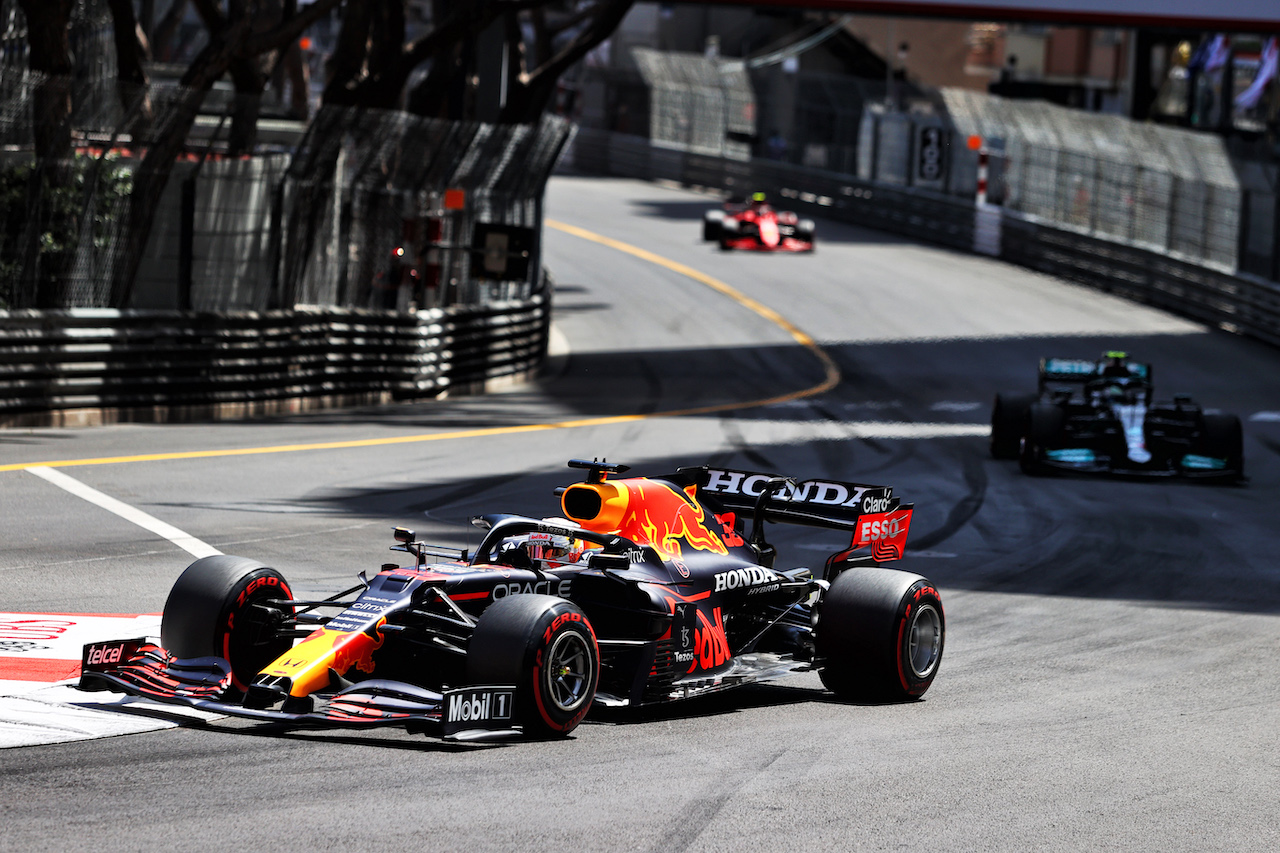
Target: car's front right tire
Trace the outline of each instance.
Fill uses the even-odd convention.
[[[469,643],[467,657],[467,680],[472,685],[513,685],[517,687],[516,712],[526,734],[535,737],[557,737],[569,734],[583,719],[592,705],[599,678],[599,652],[593,629],[582,610],[568,600],[552,596],[527,594],[499,599],[481,614]]]
[[[702,237],[703,241],[712,242],[719,240],[723,230],[724,212],[719,210],[711,210],[704,213]]]

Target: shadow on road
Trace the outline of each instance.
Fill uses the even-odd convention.
[[[1272,558],[1279,540],[1273,523],[1280,505],[1280,422],[1248,422],[1249,413],[1274,404],[1256,377],[1274,369],[1274,352],[1225,335],[1211,334],[884,343],[828,347],[845,375],[842,385],[821,397],[709,415],[732,440],[707,458],[646,459],[636,475],[668,473],[681,466],[706,463],[805,477],[817,476],[890,485],[916,506],[904,567],[925,574],[945,588],[1146,601],[1280,614],[1280,577]],[[1181,392],[1246,418],[1246,456],[1252,481],[1239,489],[1175,481],[1138,481],[1073,477],[1029,478],[1012,462],[991,460],[982,430],[995,390],[1034,390],[1037,359],[1046,355],[1091,357],[1115,346],[1154,362],[1158,397]],[[534,391],[361,410],[330,411],[288,420],[293,424],[365,423],[392,430],[481,428],[618,415],[754,399],[815,383],[821,376],[814,358],[800,347],[781,346],[589,353],[571,357],[564,373],[540,383]],[[553,490],[578,478],[559,462],[545,468],[504,473],[476,481],[432,475],[432,483],[410,488],[348,490],[306,499],[317,512],[373,517],[428,518],[439,533],[473,536],[468,517],[495,511],[541,516],[560,514]],[[834,532],[774,525],[771,532],[790,565],[821,565],[825,549],[845,547]],[[920,438],[874,435],[875,426],[939,424],[944,434]],[[753,439],[756,423],[799,429],[804,441]],[[592,457],[594,448],[568,443],[565,456]],[[947,424],[968,427],[967,435],[945,436]]]

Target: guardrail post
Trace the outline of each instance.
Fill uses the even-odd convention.
[[[283,178],[273,187],[269,231],[268,260],[270,273],[268,297],[266,301],[267,308],[293,308],[292,301],[285,298],[281,291],[281,266],[283,262],[283,225],[284,193],[284,180]]]
[[[193,279],[194,228],[196,193],[196,171],[184,178],[181,185],[177,300],[178,310],[190,310]]]
[[[1273,190],[1273,235],[1269,245],[1271,254],[1270,261],[1270,277],[1272,281],[1280,282],[1280,252],[1277,248],[1280,244],[1280,191]]]

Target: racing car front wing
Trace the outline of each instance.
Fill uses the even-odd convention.
[[[1188,480],[1233,480],[1243,475],[1241,471],[1228,465],[1226,460],[1188,454],[1184,456],[1175,463],[1171,460],[1159,460],[1151,464],[1126,464],[1082,446],[1046,450],[1040,464],[1046,468],[1083,474],[1104,474],[1138,478],[1180,478]]]
[[[514,721],[515,686],[500,685],[468,686],[439,692],[403,682],[373,679],[353,684],[332,694],[314,696],[316,706],[305,712],[252,708],[222,699],[231,682],[231,669],[224,659],[213,657],[176,660],[155,643],[142,638],[85,645],[79,687],[86,691],[115,691],[162,703],[184,705],[208,712],[304,727],[355,728],[393,725],[452,741],[472,741],[517,736],[522,733]]]

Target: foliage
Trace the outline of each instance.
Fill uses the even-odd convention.
[[[365,109],[403,109],[433,118],[519,124],[535,124],[554,98],[558,76],[612,32],[634,0],[360,0],[238,0],[184,0],[170,4],[170,15],[156,22],[154,5],[108,0],[113,36],[110,62],[83,62],[94,34],[67,35],[83,5],[71,0],[18,0],[27,19],[27,65],[45,76],[33,97],[35,152],[45,165],[35,172],[30,165],[2,178],[7,201],[0,218],[0,298],[4,303],[53,307],[68,301],[68,272],[82,260],[76,238],[91,233],[96,243],[104,215],[96,206],[81,213],[65,206],[76,199],[127,200],[114,235],[106,291],[94,297],[115,308],[128,306],[161,199],[210,91],[228,81],[235,94],[224,114],[231,122],[222,144],[229,156],[252,155],[257,149],[257,123],[264,94],[270,85],[283,94],[286,76],[292,94],[310,95],[302,58],[303,34],[315,33],[324,44],[325,104]],[[68,159],[76,129],[73,92],[85,74],[96,74],[113,67],[124,120],[118,126],[96,130],[129,136],[131,148],[144,153],[131,191],[107,186],[101,194],[86,192],[85,181],[111,181],[110,169],[92,179],[82,165],[69,170],[59,165]],[[182,70],[177,87],[151,87],[143,61],[151,49]]]
[[[82,248],[100,250],[109,247],[118,218],[132,189],[132,173],[113,155],[102,158],[79,155],[53,169],[41,169],[37,161],[11,161],[0,165],[0,309],[24,304],[20,297],[25,277],[36,292],[61,290],[67,282],[61,281],[77,251]],[[32,239],[35,247],[34,270],[25,276],[25,255]],[[90,240],[90,245],[81,247],[82,234]]]

